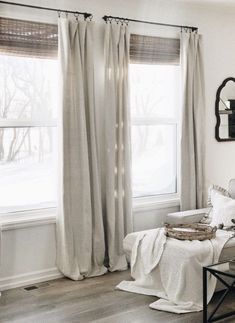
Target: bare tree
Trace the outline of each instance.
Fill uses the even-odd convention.
[[[1,56],[0,59],[0,118],[5,119],[32,120],[36,120],[40,121],[49,119],[52,113],[50,105],[50,96],[46,74],[42,70],[42,61],[30,59],[30,62],[26,59],[19,61],[20,60]],[[35,142],[35,132],[27,128],[0,128],[0,161],[13,161],[19,158],[23,158],[30,155],[37,155],[39,162],[43,160],[45,148],[45,142],[50,142],[49,147],[47,152],[50,152],[52,148],[52,132],[40,127],[38,131],[38,141],[37,145],[32,146],[32,142]],[[13,136],[5,138],[6,131],[11,132]]]

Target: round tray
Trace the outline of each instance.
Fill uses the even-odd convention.
[[[201,224],[165,224],[165,233],[167,237],[175,238],[181,240],[199,240],[201,241],[210,239],[215,238],[216,235],[217,227],[212,227],[207,225]]]

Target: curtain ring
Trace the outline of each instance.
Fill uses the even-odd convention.
[[[58,12],[57,11],[58,14],[59,19],[61,16],[61,11],[59,9]]]
[[[74,15],[76,19],[76,21],[78,21],[79,15],[79,13],[77,12],[75,12]]]
[[[91,22],[92,21],[93,17],[92,13],[88,18]]]

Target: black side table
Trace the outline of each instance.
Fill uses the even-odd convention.
[[[219,321],[229,317],[235,315],[235,310],[225,314],[215,316],[216,313],[219,308],[224,301],[226,297],[229,293],[234,293],[235,291],[235,272],[234,265],[234,263],[232,268],[231,266],[231,262],[233,261],[224,261],[226,262],[222,262],[209,266],[203,267],[203,323],[207,323]],[[211,313],[208,318],[207,294],[207,274],[208,272],[214,276],[225,286],[225,290],[222,295],[217,304]],[[224,281],[225,277],[229,277],[231,278],[231,282]]]

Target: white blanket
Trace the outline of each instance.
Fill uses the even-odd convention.
[[[202,298],[202,267],[218,262],[220,254],[225,244],[233,235],[234,233],[218,230],[215,239],[202,241],[182,241],[171,238],[167,238],[164,234],[164,228],[158,228],[158,229],[140,232],[132,249],[131,260],[131,274],[135,281],[122,281],[116,288],[121,290],[148,295],[158,296],[160,299],[150,305],[151,308],[176,313],[184,313],[197,311],[201,311],[203,307]],[[215,292],[216,280],[213,276],[208,276],[208,303]]]

